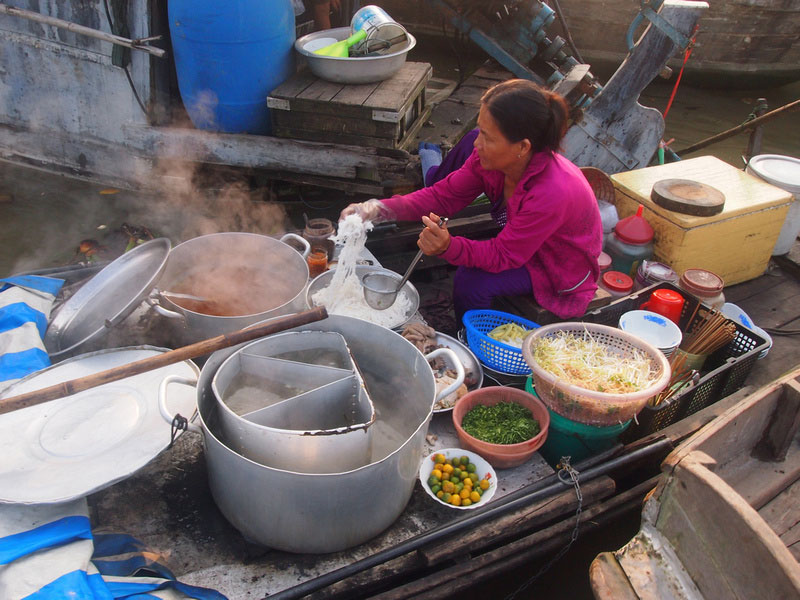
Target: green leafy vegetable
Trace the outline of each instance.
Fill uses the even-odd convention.
[[[478,405],[468,411],[462,420],[462,427],[467,433],[476,438],[490,443],[501,444],[510,444],[519,443],[532,438],[539,433],[540,429],[538,421],[534,419],[531,410],[515,402],[501,402],[491,406]]]

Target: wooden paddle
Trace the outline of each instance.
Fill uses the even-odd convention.
[[[8,398],[0,399],[0,415],[78,393],[91,388],[214,352],[218,350],[303,325],[325,319],[328,315],[325,307],[320,306],[309,310],[275,319],[234,332],[225,334],[117,367]]]

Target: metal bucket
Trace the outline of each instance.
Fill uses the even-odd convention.
[[[340,472],[368,464],[371,459],[371,426],[375,420],[375,409],[342,335],[335,332],[304,331],[279,334],[249,344],[229,357],[218,370],[212,381],[212,389],[219,405],[220,431],[229,447],[251,460],[277,468],[308,473]]]
[[[351,31],[355,33],[362,30],[366,32],[366,43],[370,40],[378,40],[387,41],[399,38],[407,33],[404,27],[398,23],[383,9],[377,6],[369,5],[361,8],[354,14],[351,20]]]
[[[359,365],[377,411],[371,462],[359,468],[337,473],[319,474],[299,473],[265,466],[244,457],[225,445],[220,429],[218,405],[212,390],[212,380],[220,365],[239,348],[231,348],[214,353],[204,365],[197,386],[198,404],[211,492],[222,513],[248,540],[287,552],[316,553],[334,552],[365,542],[391,525],[404,509],[413,491],[436,395],[434,377],[426,358],[409,342],[390,330],[354,318],[332,316],[325,320],[296,329],[306,331],[337,331],[344,336],[355,360]],[[187,383],[179,377],[161,384],[165,393],[170,383]],[[453,389],[445,389],[439,395],[449,394]]]
[[[279,240],[264,235],[236,232],[223,232],[196,237],[179,244],[170,252],[164,272],[148,302],[158,313],[182,325],[180,335],[182,343],[191,343],[240,329],[268,318],[300,311],[304,308],[304,293],[309,273],[305,258],[310,248],[307,241],[295,234],[286,234]],[[180,300],[180,304],[160,292],[168,292],[202,297],[211,301],[209,305]],[[303,255],[283,241],[294,238],[304,249]]]

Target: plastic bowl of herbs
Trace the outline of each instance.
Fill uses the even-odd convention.
[[[541,400],[529,393],[515,388],[498,386],[482,388],[468,393],[457,401],[452,414],[453,421],[461,446],[482,456],[495,468],[511,468],[522,464],[530,459],[546,440],[550,421],[549,412]]]

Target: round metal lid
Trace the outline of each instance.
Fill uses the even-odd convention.
[[[119,324],[140,304],[153,288],[165,267],[172,243],[166,238],[158,238],[143,243],[116,259],[100,271],[61,306],[50,322],[44,340],[45,347],[54,362],[75,354],[90,342],[96,341],[106,334],[106,330]]]
[[[0,502],[26,504],[66,502],[93,493],[129,476],[149,462],[170,444],[171,425],[159,411],[159,385],[170,374],[194,380],[199,376],[199,369],[189,360],[100,386],[63,398],[0,415]],[[100,351],[75,357],[26,377],[5,390],[1,397],[10,397],[146,358],[167,350],[144,346]],[[172,385],[167,400],[166,412],[190,418],[196,411],[196,388],[184,385]]]

